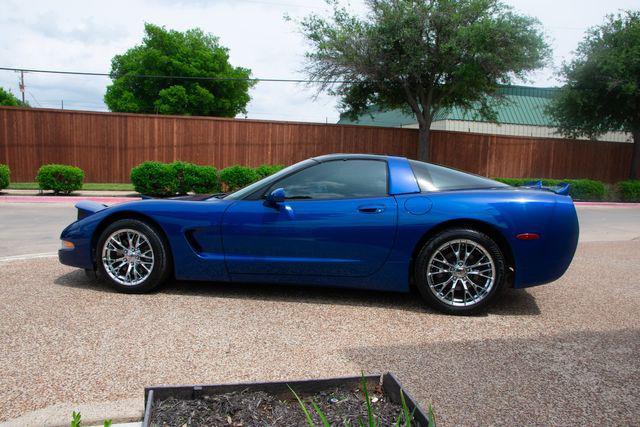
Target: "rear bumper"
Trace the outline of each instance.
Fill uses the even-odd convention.
[[[566,196],[559,196],[552,215],[539,240],[525,241],[513,240],[514,252],[518,255],[516,273],[515,288],[522,288],[545,284],[559,279],[566,271],[572,262],[577,246],[579,234],[579,225],[576,211],[571,199]]]

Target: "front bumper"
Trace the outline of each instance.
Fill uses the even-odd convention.
[[[85,245],[75,243],[75,247],[73,249],[65,248],[58,249],[58,258],[60,262],[65,265],[86,269],[94,270],[94,264],[91,258],[91,250]]]

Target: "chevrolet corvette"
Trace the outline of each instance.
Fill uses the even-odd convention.
[[[116,290],[131,293],[151,292],[171,276],[179,280],[328,286],[406,292],[414,286],[428,304],[450,314],[469,314],[483,309],[506,287],[522,288],[551,282],[562,276],[573,259],[579,232],[576,211],[567,187],[547,188],[537,184],[518,189],[487,178],[433,164],[392,156],[349,154],[332,154],[304,160],[233,193],[204,196],[186,196],[167,199],[146,199],[108,206],[87,200],[77,203],[78,219],[63,230],[59,261],[64,264],[94,272]]]

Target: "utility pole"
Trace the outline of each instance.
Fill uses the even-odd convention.
[[[62,98],[61,103],[61,109],[64,110],[64,101]]]
[[[19,88],[21,92],[22,99],[22,103],[25,104],[25,92],[24,75],[24,71],[22,70],[20,70],[20,79]]]

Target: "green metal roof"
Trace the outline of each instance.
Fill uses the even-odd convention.
[[[546,126],[553,127],[554,125],[550,117],[546,114],[545,110],[557,88],[541,88],[521,86],[504,86],[499,89],[501,100],[494,103],[493,107],[497,114],[497,124],[511,124],[535,126]],[[372,107],[369,111],[354,121],[342,116],[337,124],[349,124],[392,127],[406,126],[417,122],[415,116],[400,109],[385,111]],[[479,116],[476,109],[464,109],[456,107],[451,109],[438,111],[434,120],[452,120],[484,122]]]

